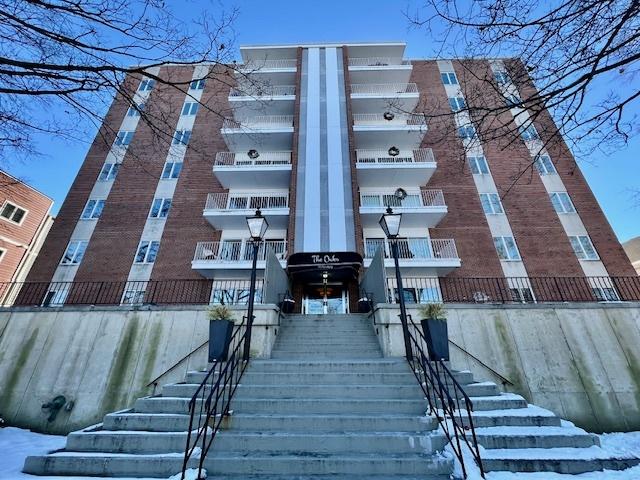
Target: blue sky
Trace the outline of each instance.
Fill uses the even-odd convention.
[[[407,45],[406,57],[411,58],[429,58],[434,56],[434,45],[425,32],[410,28],[403,12],[406,2],[370,0],[341,1],[325,0],[319,2],[246,0],[238,4],[241,14],[235,26],[238,44],[326,42],[389,41],[405,41]],[[640,197],[633,197],[633,191],[640,191],[640,165],[637,158],[640,147],[640,139],[636,138],[623,150],[607,154],[597,153],[587,160],[580,162],[580,166],[620,240],[625,241],[640,234]],[[47,155],[22,162],[15,161],[4,167],[12,174],[24,180],[55,200],[54,213],[58,210],[75,177],[93,138],[88,138],[87,142],[71,144],[65,141],[49,138],[40,138],[37,147]],[[199,2],[185,2],[188,8],[181,9],[183,15],[199,16],[200,9]]]

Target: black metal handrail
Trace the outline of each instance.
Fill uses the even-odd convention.
[[[429,405],[429,414],[434,415],[437,420],[461,466],[464,478],[468,478],[464,459],[463,450],[463,443],[467,446],[480,471],[480,475],[485,478],[484,472],[472,416],[473,405],[469,397],[442,359],[434,361],[429,358],[426,339],[420,327],[416,325],[408,314],[408,335],[412,355],[407,359],[424,393]]]
[[[198,478],[202,478],[203,465],[215,437],[220,428],[224,418],[230,414],[230,403],[248,363],[243,354],[245,345],[249,341],[248,336],[246,317],[243,317],[242,323],[236,326],[231,338],[230,351],[225,362],[215,361],[189,402],[189,413],[190,417],[181,478],[183,480],[190,460],[199,449]],[[197,419],[197,426],[193,425]]]

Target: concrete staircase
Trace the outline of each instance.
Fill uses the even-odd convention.
[[[205,464],[209,477],[224,479],[395,479],[448,479],[453,469],[452,458],[439,454],[446,442],[434,418],[425,416],[426,401],[405,359],[383,359],[376,338],[366,317],[358,315],[308,316],[285,317],[271,360],[251,360],[232,403],[233,413],[217,436]],[[187,406],[190,398],[204,377],[205,372],[190,372],[183,383],[163,386],[162,395],[138,399],[133,409],[106,415],[103,423],[69,435],[65,450],[45,456],[27,458],[24,472],[44,475],[81,475],[159,477],[165,478],[180,471],[188,424]],[[474,404],[473,418],[486,471],[505,470],[517,472],[550,471],[565,473],[579,473],[604,469],[620,469],[637,463],[637,459],[612,458],[598,446],[597,437],[564,422],[549,411],[530,405],[520,396],[500,393],[495,383],[475,383],[470,372],[453,372]]]

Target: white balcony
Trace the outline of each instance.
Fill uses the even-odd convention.
[[[447,213],[447,207],[444,200],[444,196],[442,190],[416,190],[408,192],[405,198],[401,199],[395,196],[394,192],[360,192],[360,212],[362,227],[367,228],[377,227],[381,216],[389,206],[393,208],[394,213],[403,213],[402,226],[408,228],[434,228]]]
[[[227,119],[223,123],[221,132],[229,149],[234,152],[245,152],[251,149],[270,151],[287,151],[292,149],[293,134],[294,130],[293,123],[294,119],[293,115],[269,115],[265,116],[254,116],[240,121]]]
[[[426,118],[424,114],[409,114],[390,112],[383,114],[353,114],[353,127],[356,149],[387,149],[392,145],[404,150],[413,150],[419,148],[427,129]]]
[[[291,152],[286,150],[281,152],[257,152],[258,158],[251,158],[248,153],[236,152],[217,152],[213,167],[213,173],[224,187],[236,189],[256,187],[273,189],[278,188],[289,189],[291,173]]]
[[[390,82],[405,83],[409,81],[412,70],[411,62],[398,57],[357,57],[353,58],[349,58],[349,72],[351,83],[375,83]]]
[[[403,111],[413,111],[418,104],[419,98],[418,86],[414,83],[388,83],[380,84],[367,83],[363,84],[351,84],[351,102],[354,114],[383,112],[392,109],[397,109]]]
[[[197,242],[192,264],[192,268],[205,277],[214,279],[218,274],[223,278],[228,278],[236,276],[246,276],[252,268],[253,245],[248,239],[228,240],[209,242]],[[286,267],[287,248],[285,240],[272,240],[266,239],[259,244],[257,268],[264,269],[268,252],[272,251],[280,261],[282,268]]]
[[[270,227],[284,229],[288,228],[289,214],[289,195],[287,191],[270,192],[266,191],[259,191],[255,193],[209,193],[203,212],[203,215],[216,230],[230,229],[247,229],[246,217],[255,214],[256,209],[260,209],[264,217],[266,217]]]
[[[291,85],[274,85],[266,84],[262,85],[260,82],[243,87],[238,87],[231,89],[228,100],[231,106],[234,110],[234,116],[236,120],[245,121],[252,117],[259,115],[263,116],[267,115],[270,116],[293,115],[294,111],[295,95],[295,86]]]
[[[435,275],[442,276],[461,266],[454,239],[405,238],[399,238],[397,242],[399,263],[404,275]],[[369,266],[374,255],[379,248],[383,249],[385,261],[385,267],[391,271],[394,267],[394,263],[388,239],[376,238],[374,239],[365,239],[365,257],[364,261],[365,267]]]
[[[297,67],[297,60],[294,58],[283,58],[281,59],[253,59],[240,66],[238,76],[249,76],[274,85],[290,85],[295,83]]]
[[[356,150],[357,159],[356,168],[359,187],[384,187],[390,185],[402,185],[417,187],[427,184],[436,168],[436,163],[431,148],[400,151],[398,155],[392,156],[385,150]]]

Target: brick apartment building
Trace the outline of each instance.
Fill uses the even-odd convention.
[[[10,288],[10,283],[23,282],[34,262],[51,227],[53,220],[49,213],[53,202],[50,198],[21,181],[0,170],[0,306],[9,303],[14,297],[17,292],[16,288]]]
[[[292,292],[303,311],[347,311],[358,299],[357,280],[381,247],[387,269],[392,272],[389,244],[377,222],[388,206],[403,214],[399,252],[407,299],[414,301],[441,300],[444,293],[437,279],[496,278],[515,299],[529,300],[539,295],[534,284],[543,278],[568,277],[585,279],[595,300],[616,300],[619,293],[612,279],[636,274],[565,143],[544,141],[556,126],[547,112],[506,146],[475,134],[474,119],[464,107],[465,93],[480,85],[481,76],[494,78],[496,89],[486,89],[487,101],[502,102],[507,95],[523,96],[532,85],[514,85],[507,71],[513,60],[405,60],[403,43],[242,46],[243,65],[236,70],[236,87],[207,78],[210,66],[155,68],[149,74],[192,82],[184,94],[148,79],[130,79],[136,104],[148,107],[160,101],[172,126],[173,142],[148,144],[153,132],[125,98],[116,97],[66,199],[28,280],[39,283],[38,302],[77,303],[90,290],[98,303],[163,302],[162,295],[150,298],[150,286],[167,285],[169,280],[190,280],[200,300],[239,302],[246,300],[251,259],[245,218],[259,208],[270,224],[258,260],[259,279],[265,267],[267,252],[272,251],[290,275]],[[444,115],[451,126],[430,124],[423,112],[427,104],[431,115]],[[506,120],[521,123],[527,117],[516,104]],[[514,183],[513,178],[529,163],[531,172]],[[489,296],[479,290],[472,295]]]

